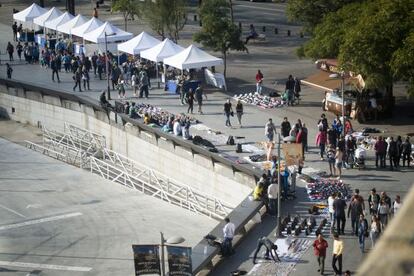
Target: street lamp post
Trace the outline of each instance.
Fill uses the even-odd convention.
[[[340,74],[337,74],[337,73],[329,75],[330,78],[337,79],[340,77],[341,79],[341,88],[342,106],[341,112],[342,114],[342,134],[344,137],[345,127],[344,129],[345,121],[345,106],[344,93],[345,79],[345,75],[344,71],[341,71]]]
[[[161,241],[160,245],[161,249],[161,276],[165,276],[166,275],[165,266],[165,261],[164,248],[166,243],[169,244],[179,244],[185,241],[186,240],[182,237],[178,236],[174,236],[167,239],[164,238],[164,235],[161,231],[160,233]]]
[[[281,144],[280,133],[278,133],[278,148],[277,152],[278,158],[277,170],[278,176],[278,199],[277,216],[277,220],[276,237],[279,238],[281,237],[281,192],[281,174],[280,170],[281,164],[281,159],[280,148]]]
[[[104,34],[105,38],[105,56],[106,68],[107,86],[107,100],[111,100],[110,90],[109,75],[108,55],[107,38],[107,34],[106,31]]]

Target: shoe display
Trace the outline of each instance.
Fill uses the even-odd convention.
[[[278,99],[260,94],[256,92],[255,93],[251,93],[237,94],[233,97],[234,99],[239,100],[244,103],[247,104],[255,105],[261,108],[267,109],[270,108],[274,108],[286,106],[287,102],[284,101],[279,98],[280,99]]]

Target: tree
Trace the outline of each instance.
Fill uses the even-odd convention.
[[[338,58],[340,67],[347,71],[351,71],[363,76],[367,88],[386,88],[387,96],[392,97],[393,81],[405,79],[412,83],[414,74],[413,65],[413,44],[414,40],[411,36],[414,25],[414,15],[409,7],[413,5],[413,0],[396,0],[392,1],[382,0],[373,0],[362,3],[348,4],[337,11],[326,15],[322,21],[314,29],[313,37],[299,51],[304,55],[313,59],[324,58]],[[409,91],[413,91],[412,87]]]
[[[224,75],[226,75],[227,55],[230,50],[247,51],[245,45],[241,39],[241,30],[233,23],[229,17],[229,3],[225,0],[210,0],[208,1],[203,1],[199,11],[199,15],[203,23],[202,28],[200,31],[194,34],[194,40],[215,51],[219,51],[222,53],[224,62]]]
[[[127,22],[129,18],[134,16],[135,15],[139,16],[139,7],[138,9],[139,4],[134,0],[115,0],[112,5],[112,10],[117,12],[121,12],[123,16],[124,20],[124,24],[125,32],[127,29]]]
[[[312,33],[315,27],[324,19],[325,15],[336,11],[350,3],[359,2],[357,3],[364,2],[361,0],[289,0],[287,7],[287,13],[289,21],[295,21],[302,24],[305,30]]]
[[[184,27],[187,21],[187,15],[186,0],[176,0],[172,1],[168,0],[158,0],[154,1],[148,0],[144,4],[142,13],[144,18],[153,30],[158,34],[164,39],[168,35],[173,41],[177,42],[179,38],[179,33]]]

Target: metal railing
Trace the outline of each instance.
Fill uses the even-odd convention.
[[[141,192],[161,199],[170,203],[200,214],[203,214],[216,219],[223,219],[232,211],[233,207],[228,203],[199,191],[181,183],[179,184],[172,180],[168,177],[145,166],[127,157],[108,149],[104,149],[103,154],[103,160],[100,160],[95,157],[91,158],[91,171],[99,174],[103,177],[112,181],[120,183],[128,187],[141,191]]]
[[[228,215],[233,209],[231,205],[213,196],[201,192],[188,186],[172,180],[168,177],[145,166],[127,157],[106,148],[106,141],[105,136],[97,134],[81,128],[65,123],[64,132],[51,130],[43,126],[43,145],[38,145],[31,142],[27,141],[27,147],[54,158],[90,171],[104,178],[114,182],[119,183],[129,188],[163,200],[169,203],[199,214],[203,214],[215,219],[222,219]]]

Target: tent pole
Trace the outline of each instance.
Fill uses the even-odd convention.
[[[159,72],[158,71],[158,62],[155,63],[156,69],[156,76],[158,84],[158,90],[160,87]]]
[[[118,62],[118,67],[120,64],[120,59],[119,50],[117,50]]]

